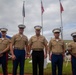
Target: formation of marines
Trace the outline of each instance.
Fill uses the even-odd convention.
[[[8,55],[8,53],[9,49],[12,57],[13,63],[12,75],[17,75],[17,69],[19,64],[20,70],[19,69],[20,74],[19,72],[20,75],[24,75],[24,69],[25,61],[25,57],[30,57],[30,52],[32,49],[32,66],[33,70],[32,68],[33,75],[44,75],[44,59],[47,58],[47,52],[49,52],[49,60],[51,60],[52,70],[52,75],[56,75],[56,70],[58,67],[58,75],[62,75],[63,65],[63,60],[66,48],[66,45],[62,39],[60,39],[60,32],[61,32],[60,28],[56,28],[52,30],[54,31],[52,31],[54,36],[54,38],[50,39],[49,43],[46,38],[42,35],[41,36],[41,31],[42,27],[38,25],[34,27],[35,31],[35,35],[34,35],[28,40],[27,36],[25,35],[24,34],[24,30],[26,27],[25,25],[21,24],[19,25],[18,26],[19,30],[17,34],[16,34],[10,39],[9,40],[6,36],[8,29],[4,28],[2,28],[0,29],[1,33],[2,37],[1,35],[0,42],[0,64],[2,64],[2,67],[3,75],[8,75],[7,67]],[[73,37],[73,42],[69,43],[68,46],[68,52],[71,54],[72,58],[71,60],[72,64],[72,69],[73,75],[76,75],[76,32],[74,32],[70,35]],[[49,46],[49,50],[48,48]],[[44,51],[45,49],[45,53]]]

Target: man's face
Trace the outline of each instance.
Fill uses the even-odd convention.
[[[73,39],[76,43],[76,36],[73,36]]]
[[[19,33],[23,33],[24,32],[24,28],[19,28]]]
[[[41,31],[37,29],[35,31],[37,35],[39,35]]]
[[[1,33],[3,37],[4,36],[6,35],[6,31],[2,31]]]
[[[54,35],[56,38],[59,38],[60,33],[59,32],[55,32]]]

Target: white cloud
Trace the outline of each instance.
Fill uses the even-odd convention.
[[[21,24],[23,19],[22,14],[22,8],[23,0],[0,0],[0,28],[3,27],[7,27],[9,31],[8,30],[8,35],[12,36],[13,35],[17,33],[18,33],[18,24]],[[44,35],[48,40],[52,37],[53,37],[52,31],[54,27],[55,28],[62,26],[59,24],[61,24],[60,21],[60,9],[59,0],[43,0],[43,4],[45,11],[43,14],[43,22],[44,26],[43,24]],[[40,0],[25,0],[25,9],[26,13],[25,22],[26,28],[24,34],[25,34],[29,37],[30,37],[35,34],[34,30],[34,26],[37,25],[41,25],[41,9]],[[62,14],[63,21],[64,33],[64,39],[72,39],[70,35],[72,32],[76,31],[76,7],[75,2],[76,4],[76,0],[61,0],[62,4],[64,8],[64,10]]]

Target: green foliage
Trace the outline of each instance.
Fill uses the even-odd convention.
[[[70,61],[66,67],[66,62],[64,62],[63,67],[63,75],[71,75],[72,73],[71,67],[71,63]],[[27,73],[31,74],[32,72],[32,65],[33,64],[29,63],[30,59],[26,59],[28,60],[25,60],[25,73]],[[51,64],[50,63],[48,64],[46,69],[44,69],[44,74],[46,75],[50,75],[51,73]],[[12,73],[12,67],[13,69],[12,64],[12,60],[9,60],[8,63],[8,73]],[[2,68],[0,66],[0,73],[2,73]],[[18,72],[16,73],[19,73],[19,66],[18,68]]]

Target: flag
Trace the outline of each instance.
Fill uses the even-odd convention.
[[[41,0],[41,12],[43,15],[44,9],[43,4]]]
[[[24,1],[23,3],[23,7],[22,14],[24,18],[25,16],[25,12]]]
[[[60,10],[61,14],[63,10],[64,11],[63,7],[60,1]]]

